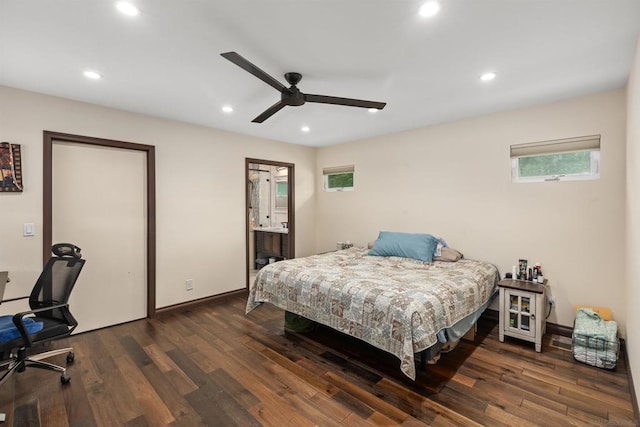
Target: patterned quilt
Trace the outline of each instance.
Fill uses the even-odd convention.
[[[260,270],[250,291],[246,309],[247,313],[265,302],[315,321],[357,338],[395,355],[400,359],[402,372],[415,380],[414,353],[424,350],[437,342],[437,333],[479,309],[493,295],[498,279],[498,269],[490,263],[464,259],[457,262],[438,262],[428,263],[407,258],[368,256],[367,248],[351,248],[330,253],[269,264]]]

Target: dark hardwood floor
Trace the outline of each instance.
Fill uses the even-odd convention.
[[[31,369],[15,376],[0,388],[0,411],[7,414],[6,426],[137,426],[260,425],[283,426],[330,425],[420,425],[453,426],[482,425],[494,426],[539,425],[636,425],[628,387],[626,367],[622,356],[615,371],[603,370],[575,362],[570,352],[551,345],[550,335],[545,337],[542,354],[534,351],[533,344],[512,339],[500,344],[495,320],[481,318],[476,343],[465,342],[420,373],[415,383],[400,373],[398,359],[360,342],[323,328],[307,335],[283,333],[283,312],[267,304],[244,316],[245,299],[237,296],[224,303],[211,304],[151,321],[143,320],[74,336],[65,341],[75,348],[75,361],[69,368],[72,383],[62,386],[56,373]],[[64,364],[64,355],[51,361]]]

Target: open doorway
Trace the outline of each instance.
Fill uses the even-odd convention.
[[[247,158],[245,162],[246,192],[246,252],[247,290],[251,286],[258,271],[267,264],[295,257],[294,165],[290,163]]]

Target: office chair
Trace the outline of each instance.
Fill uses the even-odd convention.
[[[49,259],[31,292],[29,299],[30,310],[18,313],[12,316],[0,316],[0,372],[7,370],[0,378],[0,385],[6,381],[13,372],[23,372],[26,367],[33,367],[61,372],[61,381],[64,385],[71,380],[65,368],[41,360],[57,355],[67,353],[67,363],[74,362],[73,348],[65,348],[32,355],[28,355],[28,350],[38,345],[69,336],[78,324],[69,310],[68,299],[85,262],[81,257],[81,249],[74,245],[66,243],[61,243],[52,246],[53,256]]]

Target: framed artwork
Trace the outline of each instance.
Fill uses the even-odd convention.
[[[0,192],[23,192],[22,177],[22,162],[21,158],[20,145],[6,142],[0,142]]]

